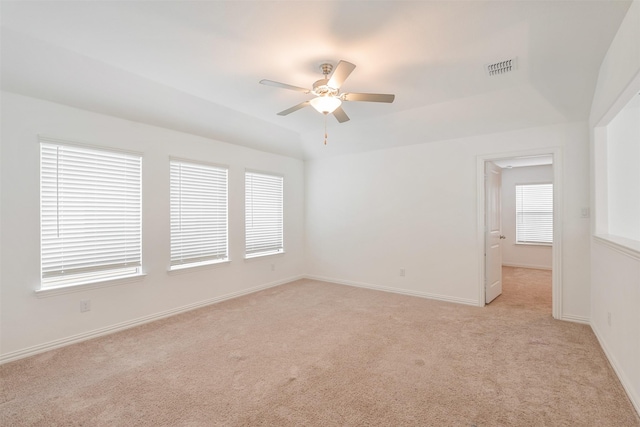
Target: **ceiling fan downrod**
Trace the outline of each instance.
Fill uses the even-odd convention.
[[[333,70],[333,66],[329,63],[320,64],[320,68],[323,74],[323,78],[313,83],[312,89],[312,93],[318,96],[334,97],[339,98],[339,92],[338,88],[333,87],[329,85],[329,76]]]
[[[333,65],[329,63],[324,63],[320,65],[320,68],[323,74],[323,75],[328,76],[331,72],[333,69]]]

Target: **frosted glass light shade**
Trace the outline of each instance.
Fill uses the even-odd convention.
[[[310,101],[311,106],[319,112],[325,114],[329,114],[336,110],[341,104],[341,100],[339,98],[330,96],[322,96],[314,98]]]

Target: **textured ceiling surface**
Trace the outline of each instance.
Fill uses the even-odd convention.
[[[294,157],[311,158],[448,139],[570,121],[587,120],[599,66],[631,2],[627,1],[514,1],[206,1],[195,2],[143,1],[2,1],[2,89],[90,110]],[[263,78],[308,88],[321,76],[319,65],[324,62],[336,63],[342,59],[358,65],[342,87],[342,91],[395,93],[394,104],[348,102],[343,107],[352,120],[341,124],[327,116],[329,145],[323,146],[324,117],[309,107],[283,117],[275,114],[311,97],[305,94],[257,84]],[[489,77],[484,68],[487,64],[517,56],[517,70],[507,74]]]

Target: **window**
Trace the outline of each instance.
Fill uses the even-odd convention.
[[[640,161],[640,96],[636,95],[611,121],[606,128],[606,151],[603,156],[606,169],[606,180],[602,180],[606,185],[604,189],[606,193],[606,205],[602,206],[602,211],[606,213],[606,229],[602,231],[602,224],[597,232],[621,237],[640,243],[640,169],[638,165]]]
[[[266,255],[284,253],[283,242],[283,177],[268,174],[253,172],[245,172],[245,235],[246,239],[245,252],[247,258]]]
[[[77,146],[41,138],[41,270],[42,288],[48,288],[88,283],[140,274],[141,258],[141,155]]]
[[[170,163],[171,255],[171,269],[209,264],[228,260],[228,248],[227,205],[228,201],[227,192],[228,171],[224,167],[195,163],[172,159]]]
[[[529,185],[516,185],[516,239],[517,243],[534,243],[551,244],[553,241],[553,184],[531,184]]]

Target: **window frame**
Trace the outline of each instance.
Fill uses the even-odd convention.
[[[39,233],[40,239],[39,250],[40,260],[39,285],[36,291],[42,295],[64,293],[70,291],[136,281],[145,276],[142,265],[143,259],[142,188],[143,154],[139,152],[40,135],[38,135],[39,151]],[[55,244],[55,238],[46,235],[45,228],[51,225],[51,201],[47,202],[44,198],[52,196],[51,188],[55,187],[56,200],[53,204],[55,211],[55,220],[59,230],[60,220],[60,164],[57,156],[53,167],[51,159],[46,159],[45,150],[55,149],[58,157],[60,148],[68,150],[67,156],[72,158],[74,149],[77,157],[84,156],[90,161],[96,161],[101,155],[119,157],[118,161],[107,166],[109,175],[118,162],[128,164],[133,160],[135,166],[130,169],[125,165],[126,174],[133,172],[138,175],[129,175],[120,183],[130,181],[133,176],[134,186],[126,189],[134,192],[132,201],[128,200],[116,206],[125,207],[124,211],[130,216],[129,207],[136,207],[133,219],[121,216],[118,218],[125,222],[128,229],[134,224],[133,239],[129,238],[130,232],[125,232],[124,245],[128,248],[130,244],[139,247],[137,251],[124,250],[124,254],[133,254],[131,265],[125,263],[122,267],[100,269],[97,263],[83,271],[76,267],[77,272],[72,274],[64,274],[64,268],[59,265],[60,273],[54,273],[50,257],[56,252],[48,246]],[[74,201],[79,201],[81,207],[95,206],[97,202],[95,188],[100,185],[94,182],[94,188],[85,190],[90,197],[75,196]],[[70,180],[71,183],[91,184],[91,175],[96,180],[97,175],[87,172],[76,181]],[[45,183],[46,178],[51,178],[51,170],[55,173],[56,184]],[[86,239],[91,229],[87,229],[82,238]],[[63,197],[73,197],[71,189]],[[68,209],[66,221],[72,215]],[[80,167],[78,162],[71,167]],[[95,250],[95,246],[85,251]],[[66,239],[71,238],[67,233]],[[88,201],[93,197],[93,202]],[[50,264],[45,268],[45,263]],[[102,186],[103,190],[108,187]],[[105,213],[104,209],[99,212]]]
[[[245,203],[245,240],[244,255],[245,259],[250,259],[259,258],[265,256],[279,255],[285,253],[284,240],[284,197],[285,187],[284,182],[285,178],[284,175],[275,173],[249,169],[245,169],[244,197]],[[271,230],[272,234],[279,234],[278,239],[272,239],[271,242],[279,243],[279,245],[271,245],[271,247],[260,251],[254,250],[249,253],[249,249],[257,246],[255,243],[251,244],[249,240],[255,240],[255,233],[250,233],[248,225],[249,221],[255,219],[255,210],[250,206],[250,202],[254,200],[253,185],[253,177],[251,182],[252,188],[251,200],[249,200],[248,187],[248,176],[259,176],[273,178],[279,181],[280,190],[279,191],[279,199],[275,200],[279,207],[279,221],[275,231]],[[251,207],[251,215],[248,214]]]
[[[169,197],[170,211],[169,215],[170,223],[170,229],[169,268],[169,272],[178,272],[190,269],[210,266],[230,262],[229,222],[229,167],[226,165],[199,161],[171,156],[169,159],[169,173],[170,193]],[[174,220],[173,215],[173,185],[172,176],[173,172],[172,167],[174,163],[176,164],[206,168],[217,170],[217,172],[224,171],[225,175],[224,180],[224,244],[225,251],[224,256],[218,257],[211,255],[200,257],[205,259],[187,261],[180,263],[174,263],[173,224]],[[219,242],[215,244],[218,246]]]
[[[515,244],[518,245],[543,246],[553,246],[554,232],[554,186],[553,182],[535,182],[533,183],[515,183],[515,190]],[[547,224],[550,228],[550,231],[546,237],[550,237],[550,240],[520,240],[521,218],[520,214],[532,214],[531,210],[524,212],[523,213],[519,207],[520,199],[519,192],[519,188],[524,187],[534,187],[537,186],[550,186],[551,190],[550,199],[546,203],[550,202],[551,208],[551,212],[544,212],[548,217]]]

